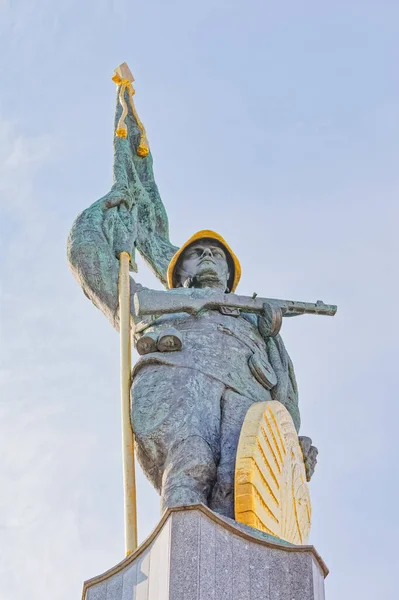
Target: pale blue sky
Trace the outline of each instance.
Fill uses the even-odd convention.
[[[111,184],[112,140],[115,87],[110,78],[116,65],[127,60],[136,78],[136,104],[149,136],[158,184],[169,215],[172,242],[179,245],[196,230],[209,227],[223,233],[243,263],[242,292],[339,304],[336,319],[305,317],[284,323],[283,337],[294,362],[299,383],[303,434],[310,435],[320,451],[318,468],[311,485],[314,512],[311,539],[332,571],[326,582],[327,599],[396,600],[398,482],[397,451],[398,270],[399,112],[399,4],[393,0],[270,2],[263,0],[162,1],[3,0],[0,4],[0,69],[2,82],[0,102],[1,280],[0,600],[68,600],[79,597],[83,580],[105,571],[123,557],[123,514],[121,482],[118,337],[104,317],[86,300],[67,269],[64,243],[75,215],[107,191]],[[142,475],[138,474],[140,539],[152,529],[158,518],[158,498]],[[148,285],[158,285],[141,263],[138,279]]]

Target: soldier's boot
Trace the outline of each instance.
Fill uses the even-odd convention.
[[[207,505],[210,493],[216,478],[216,464],[214,454],[210,446],[202,437],[194,435],[176,443],[169,449],[162,479],[161,506],[162,511],[169,507],[202,503]]]
[[[215,512],[233,519],[235,518],[234,497],[234,487],[235,465],[235,461],[230,464],[218,468],[217,475],[217,481],[213,490],[210,504],[210,508]]]

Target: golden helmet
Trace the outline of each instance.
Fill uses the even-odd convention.
[[[221,235],[211,230],[201,230],[194,234],[190,239],[185,242],[172,258],[169,264],[167,272],[167,282],[170,289],[175,288],[177,284],[175,274],[177,264],[184,250],[193,243],[201,239],[215,239],[223,248],[227,254],[231,269],[228,285],[230,291],[235,292],[241,276],[241,267],[238,259],[230,247]]]

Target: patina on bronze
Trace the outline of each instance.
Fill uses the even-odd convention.
[[[141,355],[132,372],[132,405],[131,418],[138,459],[146,475],[160,494],[162,510],[176,506],[202,503],[224,516],[234,518],[234,479],[236,455],[241,428],[249,408],[258,402],[279,401],[288,411],[298,433],[300,425],[297,388],[293,366],[279,333],[283,316],[306,314],[334,314],[336,308],[319,302],[314,304],[241,296],[231,293],[237,283],[238,264],[230,248],[220,235],[204,234],[188,244],[174,261],[178,250],[169,240],[167,216],[154,179],[151,154],[138,151],[143,141],[143,131],[136,117],[131,100],[131,87],[126,83],[122,90],[119,84],[115,122],[116,132],[126,127],[126,135],[114,135],[114,182],[110,192],[82,212],[73,224],[68,241],[68,257],[70,266],[85,294],[107,317],[115,328],[119,330],[118,285],[119,255],[126,251],[131,258],[131,269],[135,270],[134,254],[136,248],[166,287],[169,264],[173,263],[173,287],[164,292],[146,289],[130,277],[130,303],[136,347]],[[300,437],[308,480],[313,473],[317,452],[310,439]]]

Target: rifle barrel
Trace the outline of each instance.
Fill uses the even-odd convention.
[[[256,298],[241,296],[234,294],[226,294],[224,298],[224,305],[233,308],[238,308],[244,312],[261,314],[263,311],[263,305],[267,303],[280,307],[284,316],[288,317],[306,314],[310,314],[330,316],[334,316],[337,310],[337,306],[324,304],[321,300],[314,303],[268,298],[254,297]]]
[[[337,305],[327,305],[320,301],[313,303],[290,301],[281,301],[281,307],[283,312],[283,316],[297,316],[303,314],[309,314],[329,316],[335,316],[337,309]]]

